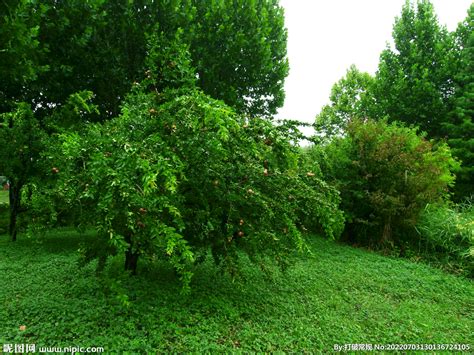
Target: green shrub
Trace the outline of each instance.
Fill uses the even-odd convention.
[[[447,267],[470,277],[474,277],[474,206],[470,200],[464,204],[459,205],[439,204],[428,204],[421,213],[415,230],[419,233],[424,255],[433,255]]]
[[[309,229],[333,238],[338,237],[342,230],[343,220],[337,191],[326,184],[317,176],[298,170],[299,149],[292,138],[293,132],[285,126],[276,126],[269,120],[256,118],[250,119],[237,114],[230,108],[196,90],[189,90],[184,94],[173,91],[158,94],[137,89],[125,102],[122,115],[104,124],[90,125],[83,135],[67,133],[61,137],[61,151],[51,164],[58,170],[56,192],[75,205],[81,205],[84,217],[95,224],[103,244],[94,250],[104,250],[108,254],[125,253],[126,267],[134,273],[138,256],[162,258],[176,268],[185,285],[189,282],[193,265],[211,251],[217,264],[232,273],[237,272],[239,255],[247,254],[258,266],[271,259],[284,267],[291,252],[305,249],[306,237],[302,231]],[[88,257],[94,256],[86,251]]]
[[[125,254],[125,268],[133,273],[137,271],[137,261],[147,257],[163,259],[175,268],[185,286],[189,283],[194,265],[212,252],[215,262],[231,273],[238,271],[239,255],[246,255],[260,267],[269,259],[285,267],[292,252],[306,250],[305,230],[311,229],[332,238],[338,237],[342,229],[343,219],[337,191],[315,176],[299,170],[298,133],[293,123],[275,125],[269,119],[244,116],[222,102],[209,97],[195,87],[196,75],[190,64],[189,52],[176,35],[171,41],[159,35],[151,37],[147,61],[147,78],[133,86],[132,91],[124,101],[120,115],[102,124],[87,124],[82,131],[62,133],[45,157],[57,182],[53,192],[59,197],[51,199],[77,210],[83,221],[94,224],[98,231],[99,243],[82,252],[85,259],[99,258],[99,266],[105,265],[104,259],[111,254]]]
[[[344,137],[336,138],[326,146],[314,148],[326,157],[321,168],[327,179],[333,182],[341,193],[342,205],[347,221],[345,235],[349,241],[366,245],[389,247],[393,248],[397,244],[404,245],[407,237],[406,231],[411,229],[416,223],[419,213],[427,204],[442,201],[447,194],[448,187],[454,183],[454,177],[450,170],[458,164],[452,157],[448,146],[443,143],[437,145],[417,134],[416,129],[405,127],[396,123],[389,124],[385,121],[361,120],[354,120],[349,123]]]

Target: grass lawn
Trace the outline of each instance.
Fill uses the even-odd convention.
[[[5,203],[9,203],[9,193],[10,192],[6,191],[0,189],[0,204]],[[1,189],[1,185],[0,187]]]
[[[210,262],[196,268],[191,297],[179,296],[179,283],[175,281],[172,270],[154,265],[146,274],[142,264],[141,275],[128,279],[119,276],[120,283],[104,277],[96,278],[93,264],[81,269],[76,265],[78,244],[93,235],[81,236],[74,232],[58,230],[36,240],[20,236],[16,244],[9,242],[7,236],[0,236],[0,343],[34,344],[38,346],[103,346],[107,353],[127,351],[133,352],[234,351],[305,351],[309,352],[332,351],[334,344],[359,343],[383,344],[392,343],[416,344],[457,343],[474,345],[474,286],[472,282],[423,265],[386,257],[316,238],[313,243],[314,254],[300,259],[285,273],[277,273],[269,279],[248,265],[244,269],[245,281],[232,282],[229,277],[220,274]],[[116,258],[109,267],[109,273],[117,272],[122,261]]]

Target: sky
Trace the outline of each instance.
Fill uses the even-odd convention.
[[[290,66],[290,72],[285,82],[286,99],[283,107],[278,111],[277,118],[295,119],[312,123],[322,107],[329,102],[330,91],[333,84],[343,77],[351,64],[355,64],[359,70],[374,74],[377,69],[380,54],[390,40],[395,17],[400,15],[405,0],[279,0],[285,11],[285,24],[288,31],[288,55]],[[451,31],[455,29],[458,23],[465,19],[472,0],[432,0],[440,24],[444,25]]]

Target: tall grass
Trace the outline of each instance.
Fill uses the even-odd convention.
[[[468,200],[460,205],[448,204],[427,205],[422,212],[419,220],[416,229],[420,236],[420,242],[425,250],[423,254],[430,255],[445,264],[449,268],[457,271],[470,277],[474,277],[474,204],[472,200]]]

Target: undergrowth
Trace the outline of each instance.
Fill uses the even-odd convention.
[[[452,204],[428,205],[422,212],[416,228],[419,235],[419,254],[429,262],[442,267],[452,272],[461,274],[470,278],[474,278],[474,204],[469,200],[464,203],[456,205]]]

